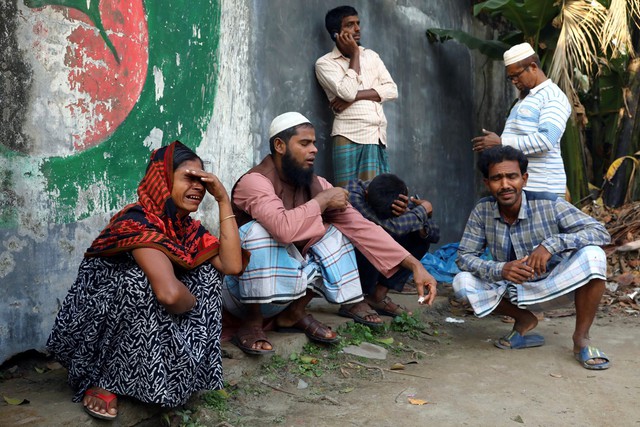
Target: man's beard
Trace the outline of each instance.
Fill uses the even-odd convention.
[[[310,186],[313,177],[314,171],[312,166],[307,169],[305,169],[297,164],[291,155],[289,151],[287,151],[282,158],[282,165],[283,173],[289,183],[293,184],[295,186]]]

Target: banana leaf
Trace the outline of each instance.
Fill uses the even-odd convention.
[[[567,185],[572,203],[577,205],[589,195],[585,161],[581,137],[581,133],[574,117],[571,117],[568,121],[564,134],[561,140],[561,151],[567,176]]]
[[[534,42],[534,46],[538,45],[540,31],[549,24],[560,11],[560,3],[556,0],[526,0],[522,1],[512,0],[489,0],[474,5],[474,17],[483,12],[494,14],[500,14],[510,22],[524,34],[525,39]]]
[[[442,29],[436,28],[431,28],[427,30],[427,38],[432,42],[438,41],[443,42],[447,40],[453,39],[465,45],[470,49],[478,51],[492,59],[501,60],[505,51],[512,46],[497,40],[486,40],[475,37],[461,30]]]

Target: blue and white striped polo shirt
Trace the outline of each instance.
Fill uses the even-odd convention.
[[[567,97],[559,87],[548,79],[532,89],[524,99],[517,102],[511,110],[501,137],[502,144],[511,146],[520,150],[526,155],[529,161],[528,171],[529,177],[526,190],[537,192],[545,191],[557,194],[564,197],[566,184],[566,176],[561,155],[560,140],[564,132],[567,121],[571,113],[571,106]]]

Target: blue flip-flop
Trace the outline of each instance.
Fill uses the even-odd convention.
[[[576,360],[585,368],[591,370],[602,370],[610,368],[610,360],[606,354],[597,348],[590,346],[585,347],[581,348],[579,353],[574,353]],[[587,363],[588,361],[595,359],[603,359],[606,361],[601,363],[591,364]]]
[[[496,341],[494,343],[495,346],[501,349],[510,350],[522,349],[526,348],[537,347],[544,345],[545,341],[543,336],[536,334],[522,335],[518,332],[516,330],[512,330],[512,332]],[[501,342],[508,342],[510,345],[506,345]]]

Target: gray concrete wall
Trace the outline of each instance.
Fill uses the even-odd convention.
[[[179,138],[211,162],[211,167],[227,187],[268,152],[267,129],[272,118],[283,111],[298,110],[314,122],[321,151],[317,164],[319,174],[332,178],[329,138],[332,118],[325,95],[314,77],[314,61],[333,47],[324,27],[324,13],[343,1],[299,0],[177,0],[167,3],[134,0],[139,15],[130,15],[125,23],[141,32],[129,40],[135,40],[136,61],[125,66],[135,73],[139,97],[129,104],[130,114],[112,119],[112,126],[100,139],[89,131],[102,122],[99,110],[73,113],[69,106],[79,105],[77,87],[95,81],[89,60],[70,67],[69,63],[93,55],[84,50],[69,59],[74,32],[93,32],[95,46],[102,50],[109,71],[121,72],[123,65],[113,62],[89,21],[76,12],[60,8],[27,9],[21,0],[10,0],[0,8],[0,18],[8,35],[0,44],[12,56],[0,70],[0,102],[3,112],[0,139],[0,362],[26,349],[42,350],[59,306],[74,278],[83,253],[114,211],[135,199],[135,190],[151,149]],[[389,124],[389,155],[392,171],[405,179],[413,192],[433,202],[436,221],[442,225],[442,244],[458,240],[479,188],[469,141],[481,126],[499,129],[510,97],[500,64],[483,65],[484,61],[457,43],[429,44],[424,33],[429,26],[477,31],[468,0],[363,0],[350,3],[360,12],[363,45],[378,52],[399,87],[399,99],[384,105]],[[214,231],[218,231],[215,205],[207,201],[198,217]],[[105,21],[118,49],[126,52],[128,41],[114,39],[126,31],[109,28],[109,19]],[[82,92],[82,102],[97,103],[95,96]],[[131,92],[115,85],[112,90],[119,97]],[[104,17],[118,17],[117,13],[106,11]],[[105,104],[117,110],[117,102]]]
[[[390,168],[408,183],[410,191],[432,201],[436,219],[441,225],[443,243],[460,239],[462,226],[475,199],[473,159],[470,143],[475,128],[474,105],[474,58],[465,47],[454,42],[430,45],[424,33],[428,27],[457,28],[471,31],[471,11],[467,1],[405,1],[368,0],[350,2],[358,10],[361,23],[362,45],[375,51],[380,55],[398,86],[399,98],[383,105],[389,124],[388,132]],[[321,174],[332,178],[330,134],[333,117],[324,94],[314,75],[314,61],[334,47],[324,27],[324,14],[330,9],[345,3],[341,1],[299,1],[273,0],[268,2],[256,0],[254,20],[260,36],[255,41],[253,59],[256,76],[256,107],[262,129],[266,129],[272,117],[284,111],[297,110],[308,116],[314,123],[322,151],[317,168]],[[257,152],[263,155],[269,151],[262,135],[256,135]]]

